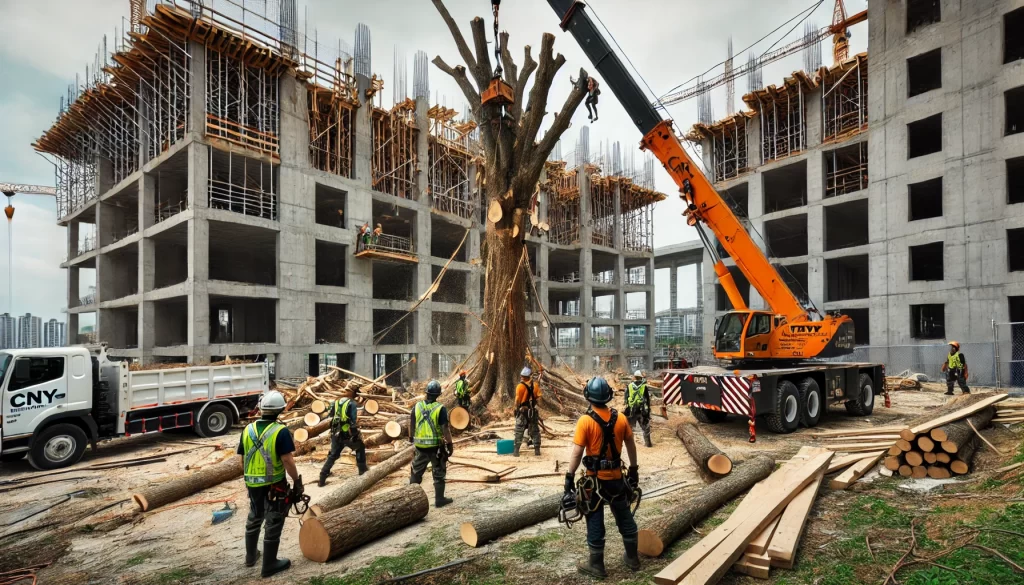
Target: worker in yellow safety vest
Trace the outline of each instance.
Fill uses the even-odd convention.
[[[625,401],[625,413],[631,428],[635,428],[638,423],[641,429],[645,447],[652,447],[650,417],[651,413],[650,396],[647,386],[647,382],[641,370],[635,370],[634,379],[628,386],[624,397]]]
[[[342,450],[347,447],[354,452],[358,472],[361,476],[367,471],[366,450],[360,431],[357,425],[357,408],[354,401],[346,397],[338,400],[331,404],[329,411],[332,416],[330,431],[331,435],[331,447],[326,460],[321,470],[318,485],[321,487],[325,485],[328,477]]]
[[[416,448],[412,463],[410,484],[420,484],[428,464],[431,466],[435,492],[435,507],[442,507],[453,502],[451,498],[445,497],[445,484],[447,460],[453,454],[453,441],[449,426],[447,409],[438,399],[442,391],[440,383],[433,379],[426,388],[426,400],[416,403],[409,428],[409,437]]]
[[[468,372],[466,370],[462,370],[454,385],[454,392],[458,406],[459,406],[468,410],[471,404],[468,380],[466,378]]]
[[[259,405],[262,418],[247,425],[241,436],[237,452],[242,458],[244,480],[248,493],[250,509],[246,525],[245,540],[246,549],[245,566],[253,567],[261,555],[257,547],[262,526],[266,522],[262,569],[261,575],[265,578],[289,568],[291,563],[288,559],[276,557],[288,508],[287,499],[290,491],[295,498],[303,494],[303,485],[292,455],[295,449],[291,435],[287,428],[276,420],[286,405],[283,395],[276,391],[269,391],[263,395]],[[292,478],[294,484],[291,490],[285,477],[286,473]]]
[[[968,372],[965,356],[960,351],[960,344],[956,341],[949,341],[950,350],[946,361],[942,366],[941,370],[947,374],[947,390],[946,395],[953,395],[954,382],[958,384],[963,394],[969,394],[971,389],[967,386]]]

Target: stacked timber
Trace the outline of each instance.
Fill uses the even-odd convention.
[[[1016,402],[1005,401],[996,405],[996,414],[992,422],[1006,424],[1018,424],[1024,421],[1024,402],[1014,401]]]

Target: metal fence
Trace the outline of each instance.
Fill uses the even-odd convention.
[[[906,371],[928,375],[929,381],[940,382],[945,380],[945,375],[941,370],[949,352],[949,346],[941,343],[923,345],[871,346],[856,347],[852,354],[833,358],[828,361],[849,362],[868,362],[885,364],[887,376],[894,376]],[[997,386],[995,354],[995,344],[991,342],[961,343],[961,350],[968,364],[970,384],[985,386]]]
[[[1017,322],[999,323],[993,322],[993,346],[995,353],[995,370],[997,387],[1024,388],[1024,322]]]

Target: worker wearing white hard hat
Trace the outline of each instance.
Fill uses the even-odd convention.
[[[275,390],[264,393],[259,403],[261,418],[247,426],[242,433],[237,453],[243,457],[244,480],[248,491],[250,509],[246,525],[245,540],[246,550],[245,565],[253,568],[260,556],[260,552],[257,548],[261,529],[265,523],[263,559],[261,577],[268,577],[290,567],[290,560],[276,557],[287,511],[286,497],[290,489],[285,474],[292,478],[294,485],[291,491],[298,496],[302,496],[303,488],[292,454],[295,449],[293,440],[287,427],[276,420],[286,407],[284,396]]]
[[[643,436],[644,444],[647,448],[652,446],[650,419],[651,410],[650,405],[650,394],[642,370],[636,370],[633,375],[633,380],[628,386],[624,398],[624,411],[632,429],[639,425]]]
[[[522,441],[525,433],[529,428],[530,440],[534,447],[535,455],[540,455],[540,445],[539,412],[537,408],[537,404],[541,396],[541,390],[539,384],[532,379],[533,373],[531,367],[527,366],[521,370],[521,380],[515,390],[515,411],[516,421],[514,435],[513,455],[518,457]]]

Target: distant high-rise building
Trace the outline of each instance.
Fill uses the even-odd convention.
[[[19,316],[17,321],[18,341],[18,347],[24,349],[37,348],[42,346],[41,340],[42,325],[41,318],[33,316],[29,312],[23,316]]]
[[[66,324],[55,319],[51,319],[43,324],[42,343],[42,347],[62,347],[66,345]]]
[[[5,349],[12,349],[17,348],[17,319],[8,313],[4,313],[0,315],[0,350]]]

